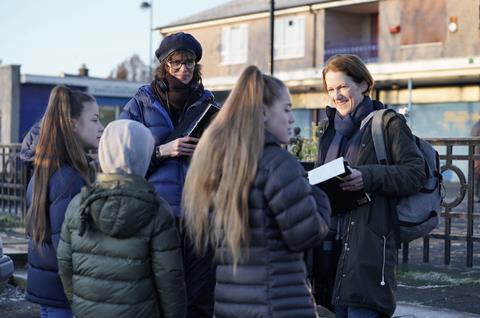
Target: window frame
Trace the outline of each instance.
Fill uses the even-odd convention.
[[[220,42],[221,47],[220,52],[220,56],[221,60],[220,65],[230,65],[243,64],[247,63],[248,59],[248,24],[240,24],[230,25],[222,27],[221,31]],[[234,29],[238,29],[240,33],[240,39],[236,39],[232,42],[232,30],[236,30]],[[239,43],[240,51],[235,56],[232,52],[239,47],[235,47],[235,43]],[[226,39],[228,39],[228,43],[225,43]],[[244,46],[242,49],[242,41]]]
[[[292,15],[275,19],[275,28],[274,51],[274,59],[276,60],[300,58],[305,58],[306,32],[306,19],[305,15]],[[292,37],[289,33],[287,27],[291,20],[300,29],[290,29],[290,32],[294,32],[298,33],[295,37],[296,41],[292,43],[289,43]]]

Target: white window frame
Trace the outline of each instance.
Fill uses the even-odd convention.
[[[248,24],[240,24],[236,25],[226,26],[222,28],[221,39],[221,65],[243,64],[247,63],[248,49]]]
[[[297,58],[303,58],[305,55],[305,25],[306,23],[304,15],[297,15],[293,16],[288,16],[275,19],[274,60]]]

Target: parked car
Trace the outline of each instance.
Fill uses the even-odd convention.
[[[3,290],[7,283],[9,279],[12,275],[14,271],[14,267],[13,262],[10,258],[9,256],[3,254],[3,246],[1,236],[0,238],[0,291]]]

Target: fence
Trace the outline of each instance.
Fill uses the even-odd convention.
[[[452,249],[452,242],[466,242],[466,249],[460,254],[466,256],[466,266],[471,268],[474,264],[474,243],[480,242],[480,222],[475,223],[480,217],[480,213],[475,210],[474,189],[474,160],[480,160],[480,138],[466,138],[454,139],[439,138],[427,140],[438,149],[442,163],[442,171],[443,175],[450,173],[455,175],[458,181],[449,184],[449,190],[459,190],[455,195],[447,195],[441,216],[442,220],[441,226],[428,237],[423,239],[423,262],[429,262],[432,241],[438,240],[443,241],[443,261],[445,265],[449,265],[451,261]],[[14,144],[10,145],[0,145],[0,214],[9,214],[22,219],[26,210],[25,201],[26,183],[31,172],[31,168],[19,160],[18,155],[21,145]],[[410,245],[406,244],[402,249],[402,263],[407,264],[409,260]],[[464,221],[462,225],[458,227],[459,220]],[[463,171],[467,172],[466,177]],[[457,224],[456,229],[453,224]],[[452,232],[453,228],[457,232]]]
[[[474,164],[475,160],[480,160],[480,138],[435,138],[427,140],[435,146],[439,152],[442,164],[441,171],[444,176],[447,171],[454,174],[458,181],[450,184],[446,183],[452,191],[458,190],[455,195],[447,195],[444,201],[443,206],[441,227],[433,232],[429,237],[423,239],[423,262],[429,262],[430,258],[430,254],[431,240],[439,240],[443,241],[443,263],[450,266],[452,253],[452,242],[466,242],[466,250],[460,254],[465,256],[466,267],[473,267],[474,251],[474,242],[480,242],[480,226],[474,222],[480,218],[480,214],[475,208],[475,187],[480,185],[476,184],[474,169]],[[409,257],[409,246],[407,243],[403,248],[403,263],[408,263]],[[461,169],[462,164],[466,169],[467,175],[463,174],[465,169]],[[453,228],[456,232],[452,233]]]
[[[30,170],[27,165],[20,160],[18,155],[20,151],[21,144],[12,144],[10,145],[0,145],[0,213],[5,214],[9,214],[22,219],[26,210],[25,197],[28,174]]]

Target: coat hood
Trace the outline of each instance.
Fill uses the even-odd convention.
[[[130,120],[117,120],[108,124],[103,133],[99,145],[99,159],[102,172],[106,173],[129,174],[133,174],[137,176],[144,177],[150,162],[154,147],[154,139],[150,131],[142,124],[138,122]]]
[[[100,231],[112,237],[119,238],[125,238],[133,236],[136,233],[150,221],[159,208],[159,201],[157,197],[153,186],[143,178],[134,175],[108,174],[99,174],[93,188],[82,188],[82,197],[80,205],[81,226],[80,235],[85,231],[87,224],[95,226]]]

